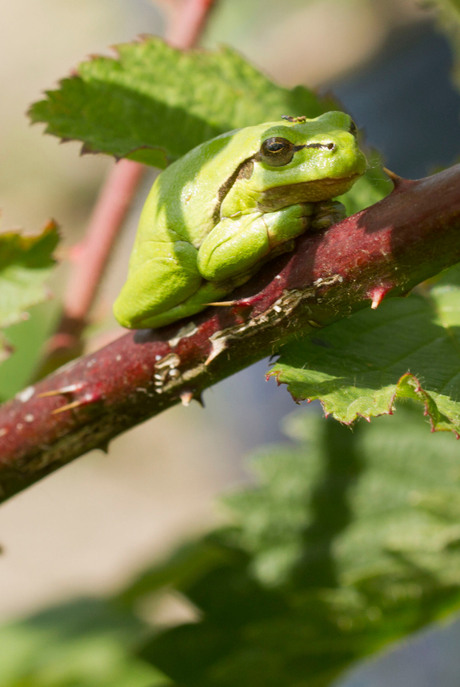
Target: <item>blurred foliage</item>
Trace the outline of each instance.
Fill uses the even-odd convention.
[[[301,411],[287,419],[286,430],[293,443],[261,449],[250,462],[258,483],[227,496],[224,503],[230,518],[229,525],[177,550],[164,563],[153,565],[115,597],[104,602],[81,600],[0,628],[0,681],[3,687],[133,686],[247,687],[260,683],[267,687],[326,687],[352,664],[460,606],[460,467],[456,440],[449,434],[427,435],[423,420],[412,407],[398,407],[395,416],[357,425],[353,433],[337,423]],[[160,597],[165,589],[177,592],[196,610],[196,619],[170,627],[149,628],[136,617],[146,603]]]
[[[0,368],[0,400],[5,399],[20,389],[27,380],[40,353],[40,348],[43,341],[40,332],[47,319],[40,321],[35,318],[30,321],[29,308],[49,299],[50,293],[46,284],[55,266],[53,254],[59,240],[57,227],[51,223],[43,229],[41,234],[33,236],[24,235],[17,232],[7,232],[0,235],[0,334],[0,361],[4,361],[14,351],[16,346],[21,350],[18,357],[9,358]],[[10,329],[2,336],[6,328]],[[46,324],[43,328],[47,334]]]
[[[432,7],[436,9],[439,23],[442,30],[446,35],[450,41],[454,59],[453,70],[453,74],[457,87],[460,88],[460,0],[425,0],[427,7]]]
[[[133,651],[146,631],[145,625],[133,616],[101,600],[79,599],[79,600],[46,610],[24,621],[1,628],[0,679],[3,687],[153,687],[157,685],[167,685],[166,681],[160,681],[158,672],[133,655]]]
[[[46,299],[47,291],[44,282],[49,276],[55,262],[52,256],[58,242],[58,235],[56,226],[51,222],[39,236],[26,236],[16,232],[11,232],[0,234],[0,328],[5,328],[23,319],[26,309]]]
[[[23,321],[8,328],[5,332],[7,340],[7,345],[10,355],[0,366],[0,402],[6,401],[30,383],[37,371],[39,361],[49,338],[54,330],[60,306],[57,300],[51,300],[31,308],[29,316]]]

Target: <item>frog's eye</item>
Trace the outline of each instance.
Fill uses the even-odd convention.
[[[296,150],[296,147],[293,143],[286,139],[281,137],[272,137],[263,141],[259,153],[259,159],[272,166],[280,166],[287,165],[292,159]]]
[[[349,132],[354,136],[356,136],[358,132],[356,125],[353,120],[350,120]]]

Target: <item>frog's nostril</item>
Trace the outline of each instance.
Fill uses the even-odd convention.
[[[325,144],[325,147],[330,150],[334,150],[336,148],[336,144],[332,142],[328,142],[330,143]]]

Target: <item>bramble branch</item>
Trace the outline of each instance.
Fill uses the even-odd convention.
[[[160,329],[131,332],[99,351],[70,363],[39,383],[26,389],[0,409],[0,498],[5,499],[94,447],[105,449],[114,437],[179,402],[188,403],[211,385],[262,358],[274,353],[293,336],[326,325],[372,303],[376,308],[384,296],[405,294],[418,283],[460,260],[460,170],[459,166],[420,181],[395,180],[395,190],[381,202],[344,220],[321,233],[307,233],[298,240],[295,251],[267,263],[258,275],[234,293],[228,307],[210,307],[199,315]]]

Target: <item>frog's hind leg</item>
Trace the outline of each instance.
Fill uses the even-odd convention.
[[[173,315],[178,308],[183,308],[188,300],[199,291],[203,280],[196,266],[197,251],[189,242],[175,242],[173,252],[170,245],[160,242],[155,242],[154,249],[149,247],[152,257],[138,261],[134,258],[130,265],[128,278],[114,305],[114,314],[122,326],[135,329],[161,326],[179,318],[182,315]]]

